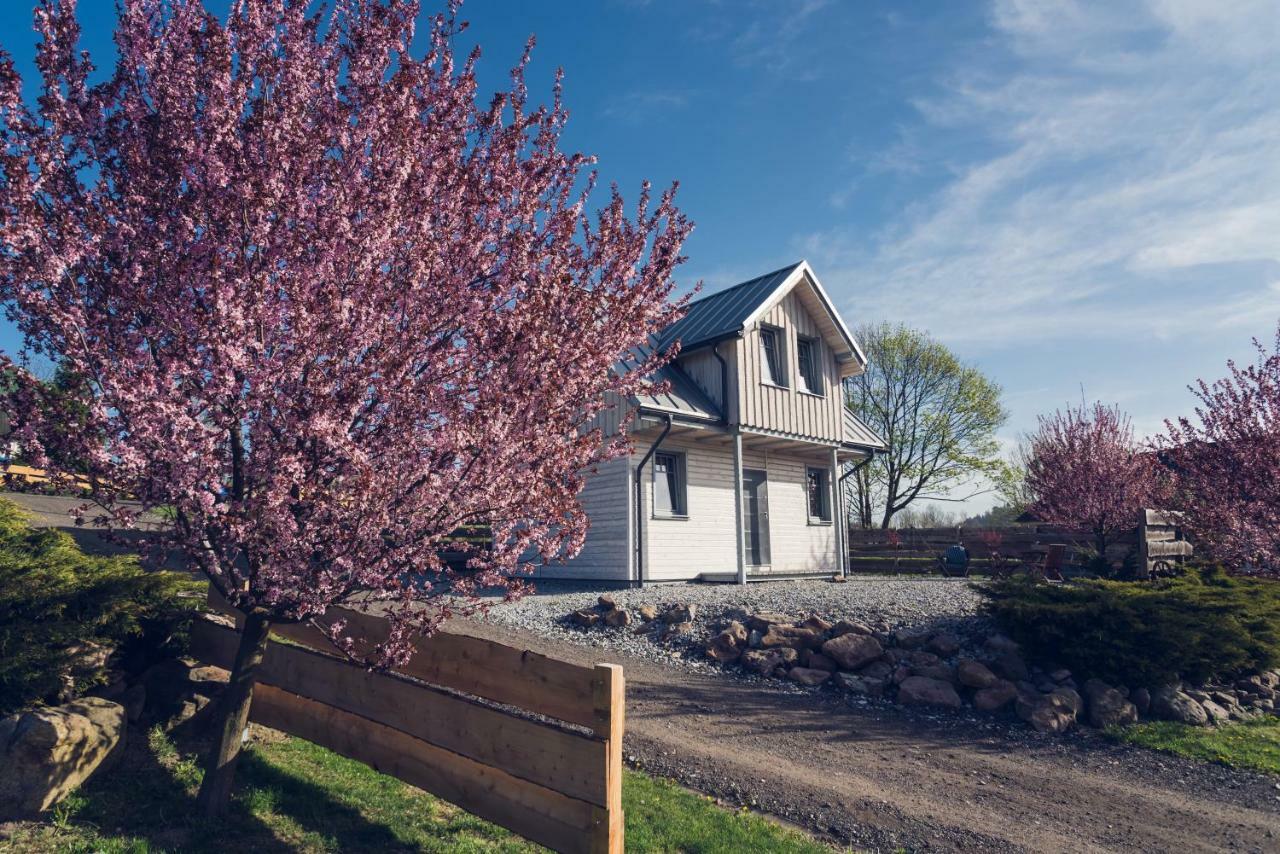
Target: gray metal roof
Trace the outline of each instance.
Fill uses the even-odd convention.
[[[740,331],[746,321],[755,311],[803,262],[796,262],[788,266],[690,302],[685,315],[658,334],[658,348],[665,348],[679,338],[683,350],[688,351],[713,340]]]
[[[875,431],[853,413],[849,408],[845,406],[844,413],[844,421],[845,433],[844,444],[853,445],[861,448],[887,450],[887,443],[877,435]]]
[[[648,410],[655,410],[698,420],[719,421],[723,419],[720,409],[711,399],[679,365],[673,362],[664,366],[648,378],[651,382],[669,384],[666,393],[636,395],[632,397],[632,405]],[[613,369],[620,374],[634,369],[635,364],[642,362],[653,352],[650,346],[632,348],[628,359],[619,361]]]
[[[658,410],[676,415],[711,421],[720,421],[722,417],[719,409],[715,404],[679,366],[674,363],[669,363],[654,374],[652,378],[655,382],[667,382],[669,387],[667,392],[659,394],[637,396],[637,405],[641,408],[649,410]]]

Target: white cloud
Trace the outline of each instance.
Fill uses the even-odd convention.
[[[950,166],[950,178],[876,234],[854,234],[840,227],[797,239],[801,250],[862,317],[884,317],[929,327],[946,339],[1006,343],[1056,336],[1111,335],[1153,322],[1155,335],[1178,335],[1192,329],[1257,324],[1259,317],[1280,315],[1280,129],[1280,16],[1273,1],[1206,4],[1189,0],[1153,0],[1146,5],[1000,0],[990,10],[994,42],[985,61],[968,61],[939,83],[940,92],[914,101],[922,124],[903,136],[906,151]],[[980,138],[985,156],[959,160],[949,145],[959,135]],[[857,186],[848,194],[832,193],[833,203],[856,205]]]

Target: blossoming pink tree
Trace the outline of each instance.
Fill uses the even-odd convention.
[[[1164,487],[1161,468],[1154,455],[1136,442],[1130,419],[1117,408],[1096,403],[1091,407],[1071,407],[1040,418],[1038,430],[1030,437],[1024,485],[1033,499],[1029,510],[1047,521],[1079,528],[1091,535],[1100,560],[1105,562],[1106,550],[1120,533],[1137,525],[1139,510],[1159,501]]]
[[[415,39],[416,1],[338,0],[324,17],[310,16],[304,0],[239,0],[222,23],[194,0],[121,0],[115,73],[94,85],[88,57],[79,52],[74,0],[42,0],[36,12],[41,92],[36,106],[25,104],[12,62],[0,55],[0,293],[30,344],[91,384],[93,400],[75,431],[39,419],[38,389],[27,380],[8,399],[16,434],[41,461],[82,460],[105,520],[127,527],[143,508],[170,507],[177,521],[163,546],[177,545],[246,619],[218,742],[199,797],[210,815],[226,805],[257,666],[272,622],[313,620],[338,603],[387,615],[392,631],[367,658],[373,666],[402,662],[412,639],[477,606],[480,585],[514,586],[510,573],[575,552],[588,526],[577,497],[590,467],[625,451],[625,437],[604,437],[588,428],[609,392],[633,393],[668,354],[626,355],[681,310],[671,279],[690,225],[673,205],[674,188],[653,202],[646,187],[633,214],[615,190],[594,215],[588,207],[591,159],[558,149],[565,120],[558,81],[551,107],[530,107],[524,81],[527,50],[507,91],[478,104],[474,54],[457,64],[449,45],[459,28],[453,13],[429,18],[424,39]],[[452,531],[471,522],[490,527],[493,547],[470,555],[470,573],[453,577],[436,554]],[[356,646],[340,624],[328,628],[334,643],[353,655]],[[629,358],[639,371],[612,370]]]
[[[1185,417],[1167,423],[1163,454],[1177,475],[1176,503],[1185,512],[1183,524],[1196,540],[1198,549],[1233,569],[1246,569],[1273,575],[1280,572],[1280,330],[1272,353],[1255,340],[1258,357],[1255,363],[1243,368],[1228,361],[1229,376],[1209,384],[1202,380],[1190,389],[1199,400],[1194,419]]]

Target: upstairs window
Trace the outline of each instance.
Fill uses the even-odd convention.
[[[810,522],[830,522],[832,518],[831,510],[830,473],[826,468],[807,467],[808,514]]]
[[[797,363],[800,389],[813,394],[819,395],[823,394],[822,377],[819,369],[818,350],[817,340],[803,337],[797,340]]]
[[[762,327],[759,331],[761,346],[761,358],[764,381],[779,386],[787,386],[783,359],[781,330],[774,327]]]
[[[678,517],[687,516],[686,486],[685,477],[684,455],[675,453],[655,453],[653,460],[653,480],[654,512],[655,516]]]

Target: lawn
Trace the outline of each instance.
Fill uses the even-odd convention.
[[[1149,748],[1171,752],[1189,758],[1280,775],[1280,717],[1269,717],[1258,720],[1214,728],[1198,727],[1163,721],[1143,723],[1114,730],[1112,735],[1122,741]]]
[[[544,850],[428,794],[308,742],[261,730],[239,765],[237,794],[228,820],[211,826],[194,814],[194,796],[202,774],[193,755],[182,753],[162,730],[153,729],[145,744],[132,745],[123,764],[97,779],[59,806],[48,823],[19,825],[8,839],[0,838],[0,851],[150,854],[157,852],[328,852],[332,851],[527,852]],[[798,854],[829,854],[830,849],[801,834],[750,813],[730,811],[669,782],[628,771],[623,787],[628,852],[794,852]]]

